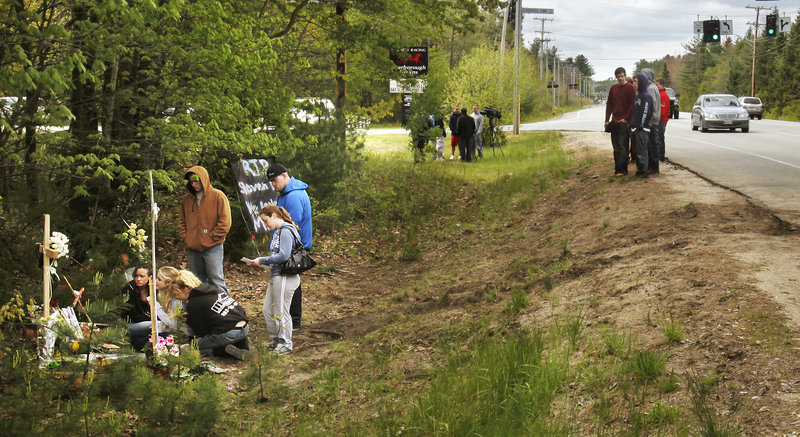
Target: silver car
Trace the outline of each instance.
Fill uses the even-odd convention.
[[[756,117],[760,120],[762,119],[764,107],[762,102],[759,97],[741,96],[738,99],[740,103],[748,112],[751,120]]]
[[[746,109],[743,108],[736,97],[731,94],[706,94],[698,97],[693,107],[691,118],[691,126],[693,131],[699,129],[703,132],[707,132],[710,129],[727,129],[734,132],[736,128],[740,128],[742,132],[749,132],[749,115]]]

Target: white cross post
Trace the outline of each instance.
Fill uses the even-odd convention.
[[[155,281],[157,276],[156,265],[156,249],[155,245],[156,229],[155,227],[156,217],[152,170],[149,174],[150,186],[150,202],[151,224],[151,243],[152,279],[150,282],[150,303],[151,325],[151,335],[154,355],[157,342],[158,335],[157,324],[157,317],[155,303],[156,296]]]
[[[56,259],[60,256],[58,252],[50,248],[50,218],[49,214],[44,214],[44,232],[43,245],[40,249],[43,255],[43,299],[44,317],[47,318],[50,312],[51,288],[51,280],[50,273],[51,259]]]

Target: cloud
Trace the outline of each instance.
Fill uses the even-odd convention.
[[[523,37],[526,47],[541,36],[542,21],[537,19],[553,19],[544,23],[544,38],[557,47],[561,58],[572,57],[583,54],[594,68],[596,81],[613,77],[613,70],[618,66],[623,66],[630,72],[639,59],[656,60],[668,55],[676,56],[685,53],[684,45],[693,39],[693,22],[711,18],[728,19],[733,21],[733,37],[745,35],[755,19],[756,11],[745,6],[758,6],[770,9],[777,6],[783,15],[794,19],[800,8],[800,0],[759,1],[753,0],[729,0],[725,1],[705,0],[641,0],[633,2],[594,0],[523,0],[523,8],[550,8],[554,10],[554,15],[526,15],[523,25]],[[761,10],[759,22],[763,23],[768,10]]]

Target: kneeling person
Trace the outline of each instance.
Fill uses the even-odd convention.
[[[185,301],[186,321],[196,337],[200,338],[197,344],[202,355],[222,355],[222,351],[240,360],[248,360],[251,356],[248,338],[248,319],[244,310],[228,293],[210,284],[203,284],[195,275],[183,269],[173,283],[177,289],[176,296],[180,299]]]

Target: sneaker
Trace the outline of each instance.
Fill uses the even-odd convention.
[[[625,175],[622,173],[615,173],[614,176],[617,177],[621,177]]]
[[[451,154],[450,160],[454,160],[455,158],[453,154]]]
[[[243,361],[247,361],[252,358],[252,354],[249,350],[243,349],[237,347],[232,344],[227,344],[224,349],[227,354],[239,360]]]
[[[291,352],[293,350],[284,344],[279,344],[276,348],[272,350],[273,353],[281,355],[287,354]]]
[[[277,339],[272,339],[272,340],[268,346],[267,347],[268,350],[271,351],[275,349],[278,345],[279,343]]]

